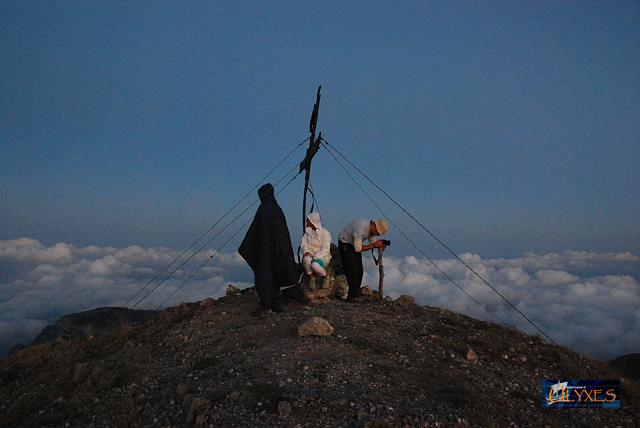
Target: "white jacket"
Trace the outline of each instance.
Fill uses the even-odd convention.
[[[316,231],[309,227],[306,227],[304,237],[303,235],[301,246],[304,253],[310,253],[314,258],[318,258],[323,260],[327,267],[331,258],[330,250],[331,240],[331,235],[329,231],[322,227],[319,214],[320,213],[314,212],[307,215],[307,219],[316,227]]]

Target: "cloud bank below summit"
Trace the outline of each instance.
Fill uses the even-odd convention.
[[[462,254],[463,259],[527,314],[558,343],[592,356],[605,359],[640,350],[640,286],[638,281],[640,257],[629,252],[603,253],[567,251],[563,253],[529,254],[511,259],[485,259],[473,254]],[[33,238],[0,241],[0,356],[18,342],[27,343],[43,328],[65,314],[103,306],[124,306],[126,301],[180,253],[168,248],[144,248],[137,246],[122,248],[89,246],[80,248],[70,244],[60,243],[48,247]],[[392,298],[404,293],[414,295],[418,303],[442,307],[489,321],[493,318],[440,275],[434,267],[419,258],[385,256],[385,289]],[[253,281],[251,272],[238,253],[219,254],[167,303],[191,301],[222,294],[227,283],[233,283],[241,288],[251,286]],[[460,263],[451,258],[435,261],[441,269],[502,319],[528,333],[535,333],[532,327]],[[147,299],[140,307],[153,309],[172,293],[177,285],[213,253],[209,251],[199,254]],[[365,283],[377,284],[377,270],[370,258],[365,258]]]

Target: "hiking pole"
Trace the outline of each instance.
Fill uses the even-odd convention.
[[[379,275],[379,283],[378,287],[379,295],[379,299],[382,303],[383,298],[384,278],[384,269],[382,261],[384,249],[392,243],[388,240],[381,240],[384,245],[378,248],[378,258],[375,257],[373,247],[371,250],[372,256],[375,263],[378,267]]]
[[[378,248],[378,260],[379,282],[378,288],[379,294],[379,298],[382,303],[383,299],[384,278],[383,253],[385,247],[384,246]]]

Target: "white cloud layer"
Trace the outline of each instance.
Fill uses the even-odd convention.
[[[517,259],[485,259],[473,254],[465,254],[460,257],[529,317],[556,342],[588,355],[607,360],[623,354],[640,351],[640,287],[638,281],[639,257],[628,252],[614,253],[595,253],[580,251],[567,251],[563,253],[527,254]],[[385,289],[392,298],[404,293],[414,295],[418,303],[441,307],[489,321],[497,321],[441,275],[437,269],[424,260],[413,257],[397,258],[385,257]],[[437,265],[470,294],[501,319],[532,335],[538,332],[502,299],[459,262],[450,260],[435,260]],[[377,271],[372,262],[368,262],[365,280],[376,286],[378,280]]]
[[[640,258],[632,253],[599,253],[568,251],[563,253],[529,254],[513,259],[485,259],[473,254],[462,255],[463,259],[530,317],[557,342],[583,353],[605,359],[640,350],[640,287],[638,281]],[[91,246],[80,248],[62,242],[47,248],[35,239],[0,240],[0,356],[18,342],[27,343],[43,328],[65,314],[103,306],[124,306],[130,297],[151,280],[156,273],[172,261],[179,253],[167,248],[143,248],[136,246],[121,248]],[[442,307],[494,322],[491,316],[440,275],[438,271],[424,260],[411,256],[401,258],[385,256],[385,290],[392,298],[402,294],[414,294],[418,303]],[[222,294],[227,283],[233,283],[241,288],[252,285],[253,278],[250,270],[236,252],[218,255],[168,302],[191,301]],[[507,322],[529,333],[535,333],[534,329],[500,298],[463,266],[453,259],[435,260],[439,267],[491,311]],[[141,308],[154,308],[173,292],[178,284],[209,257],[211,251],[198,255],[166,282],[142,304]],[[365,283],[377,286],[377,269],[365,255]]]

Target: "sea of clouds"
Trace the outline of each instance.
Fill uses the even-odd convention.
[[[607,360],[623,354],[640,351],[640,257],[629,252],[605,253],[567,251],[562,253],[528,254],[512,259],[486,259],[474,254],[462,254],[462,258],[535,322],[558,343],[588,355]],[[60,243],[48,247],[33,238],[0,241],[0,355],[4,355],[14,344],[28,342],[46,326],[65,314],[105,306],[123,306],[162,269],[180,253],[168,248],[144,248],[137,246],[122,248],[89,246],[80,248],[70,244]],[[394,298],[405,293],[415,296],[418,303],[445,308],[490,321],[496,319],[455,287],[424,259],[411,256],[399,257],[385,256],[385,293]],[[220,296],[229,282],[241,288],[252,286],[253,278],[251,271],[236,252],[215,255],[188,283],[167,301],[166,305]],[[505,302],[455,259],[434,260],[438,267],[499,318],[531,335],[536,331]],[[197,255],[140,304],[140,308],[155,308],[167,299],[193,270],[207,261],[214,252],[208,250]],[[365,257],[365,282],[377,287],[377,268],[369,257]]]

